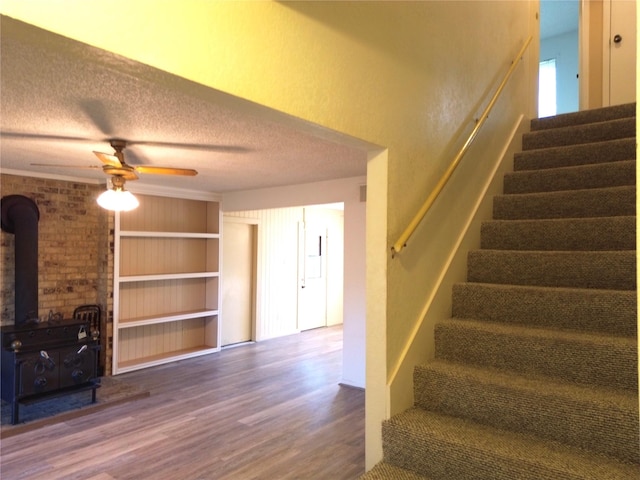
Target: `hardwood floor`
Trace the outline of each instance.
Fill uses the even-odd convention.
[[[342,358],[342,327],[331,327],[229,349],[215,354],[118,376],[127,381],[144,384],[151,392],[150,397],[1,440],[1,473],[2,480],[32,479],[135,480],[232,480],[268,479],[325,480],[355,479],[364,472],[364,391],[340,386]]]

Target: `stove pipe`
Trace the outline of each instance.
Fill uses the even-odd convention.
[[[38,318],[38,230],[39,210],[34,201],[24,196],[18,195],[9,195],[1,198],[1,227],[3,231],[15,234],[15,325],[23,325]]]

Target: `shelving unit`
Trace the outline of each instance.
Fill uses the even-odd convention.
[[[220,281],[220,210],[218,201],[167,197],[148,195],[137,195],[141,205],[135,210],[116,215],[114,255],[115,259],[113,373],[117,374],[187,358],[220,351],[220,324],[219,303]]]

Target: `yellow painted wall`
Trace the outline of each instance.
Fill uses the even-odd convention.
[[[399,259],[391,260],[388,250],[444,170],[464,132],[469,131],[485,99],[528,35],[535,34],[535,1],[308,2],[165,0],[2,0],[1,13],[306,120],[363,139],[388,149],[372,153],[368,182],[367,242],[368,352],[367,393],[368,463],[380,456],[379,421],[393,410],[393,398],[387,399],[387,372],[398,360],[439,270],[448,254],[460,212],[465,210],[477,191],[474,179],[486,161],[481,155],[457,175],[456,193],[431,221],[434,230],[420,230],[410,249]],[[510,129],[518,114],[532,115],[535,102],[530,57],[537,53],[533,48],[489,123],[483,145],[488,153],[498,143],[499,132]]]

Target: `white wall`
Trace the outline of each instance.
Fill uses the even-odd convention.
[[[556,78],[557,114],[579,111],[579,82],[577,75],[579,71],[578,60],[578,30],[547,38],[541,40],[540,49],[540,61],[556,58]]]
[[[278,301],[283,290],[288,292],[287,297],[295,299],[297,294],[297,223],[303,219],[303,206],[340,202],[344,203],[344,224],[343,329],[343,384],[365,388],[365,282],[366,278],[365,265],[365,203],[360,201],[360,189],[366,180],[365,176],[301,185],[230,193],[223,196],[222,209],[225,215],[260,219],[258,254],[262,264],[258,269],[262,303],[257,316],[261,319],[256,335],[258,340],[289,334],[297,332],[296,323],[296,302]],[[269,293],[269,286],[276,287]],[[288,306],[280,305],[287,302]]]
[[[366,257],[365,253],[366,221],[366,203],[356,200],[345,204],[344,221],[344,256],[343,345],[343,383],[361,388],[365,388],[366,328]]]

